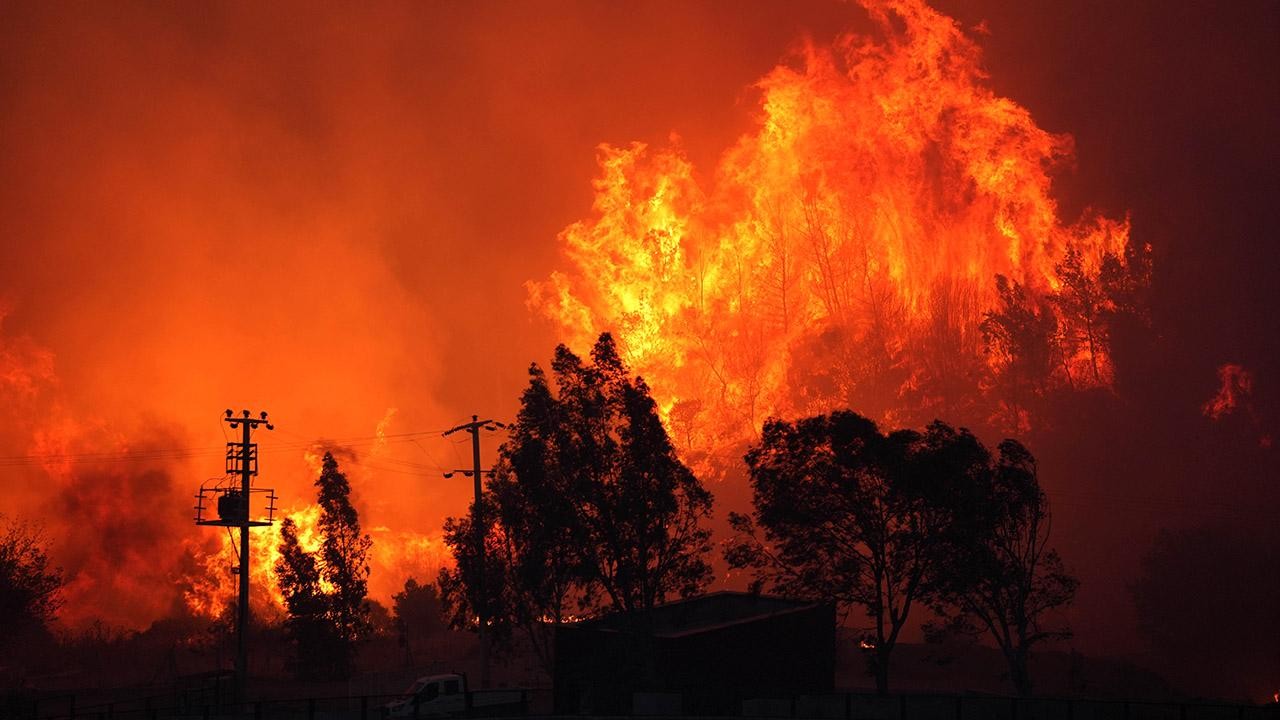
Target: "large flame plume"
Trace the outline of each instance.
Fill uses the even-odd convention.
[[[882,32],[879,40],[846,34],[828,48],[805,44],[792,64],[780,65],[759,81],[759,124],[724,154],[712,178],[701,179],[674,137],[667,148],[601,146],[593,217],[566,228],[560,238],[571,269],[530,285],[532,305],[551,317],[574,346],[585,346],[601,329],[617,332],[633,366],[650,382],[675,436],[688,446],[713,449],[756,430],[764,418],[852,406],[894,422],[918,422],[987,395],[1008,361],[986,347],[980,328],[984,315],[1000,305],[996,277],[1002,276],[1050,322],[1057,355],[1041,385],[1107,386],[1113,375],[1105,340],[1054,301],[1068,293],[1063,277],[1096,284],[1106,261],[1125,267],[1129,222],[1088,212],[1074,222],[1062,219],[1051,191],[1052,173],[1072,162],[1072,138],[1039,128],[1026,109],[986,88],[978,48],[952,20],[913,0],[867,1],[863,4]],[[993,397],[979,411],[999,415],[999,401]]]

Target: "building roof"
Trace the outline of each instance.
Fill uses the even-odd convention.
[[[687,599],[673,601],[654,607],[646,618],[647,633],[660,637],[678,637],[807,610],[823,605],[823,603],[733,591],[720,591]],[[619,612],[573,624],[569,627],[594,630],[626,632],[634,629],[634,619]]]

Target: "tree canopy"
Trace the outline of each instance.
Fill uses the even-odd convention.
[[[316,483],[320,513],[318,528],[321,541],[318,553],[307,552],[299,543],[297,527],[292,519],[286,519],[281,526],[281,556],[276,565],[277,578],[287,607],[286,630],[297,651],[295,673],[305,677],[348,677],[352,671],[356,642],[369,631],[369,605],[367,601],[368,555],[372,542],[368,534],[362,534],[357,512],[350,502],[350,485],[331,453],[326,452]]]
[[[1019,694],[1030,695],[1033,683],[1027,668],[1033,647],[1045,641],[1068,639],[1072,633],[1065,624],[1052,624],[1049,612],[1071,604],[1079,581],[1067,572],[1058,553],[1048,546],[1051,522],[1047,497],[1039,485],[1036,461],[1029,451],[1015,440],[1004,440],[999,447],[999,457],[991,471],[978,522],[970,525],[971,533],[955,546],[940,578],[944,588],[935,607],[949,629],[971,634],[987,633],[999,647],[1007,661],[1011,683]]]
[[[4,648],[32,632],[42,632],[54,618],[61,604],[59,593],[64,583],[61,569],[51,565],[43,543],[43,538],[38,528],[15,520],[7,520],[0,515],[0,648]]]
[[[767,585],[777,592],[838,602],[843,609],[864,611],[868,621],[862,641],[880,693],[888,690],[890,656],[914,606],[925,604],[940,610],[961,607],[954,618],[1013,616],[1014,630],[1006,636],[1020,655],[1024,677],[1026,648],[1049,635],[1037,625],[1040,612],[1063,602],[1075,588],[1054,554],[1045,550],[1047,509],[1035,478],[1033,459],[1018,443],[1003,443],[999,463],[971,432],[936,421],[923,430],[881,431],[873,421],[847,410],[791,422],[773,419],[765,424],[759,444],[746,455],[754,498],[753,515],[730,514],[735,536],[725,552],[731,567],[753,571],[757,589]]]
[[[545,623],[556,624],[575,614],[615,610],[637,616],[673,595],[692,595],[710,583],[711,569],[705,558],[710,549],[710,532],[700,525],[710,514],[713,497],[676,455],[644,380],[630,375],[610,335],[604,333],[595,345],[588,364],[563,345],[555,351],[551,378],[535,363],[510,438],[502,447],[482,504],[465,519],[450,519],[445,532],[458,564],[440,575],[445,602],[455,608],[488,602],[492,621],[530,630],[537,650],[537,629]],[[503,591],[477,598],[473,525],[478,511],[486,527],[485,588],[493,587],[492,572],[501,574]]]
[[[443,611],[437,587],[430,583],[421,583],[411,576],[406,581],[401,592],[394,594],[392,598],[393,625],[399,643],[404,649],[407,664],[412,667],[416,661],[423,658],[430,642],[445,630]]]

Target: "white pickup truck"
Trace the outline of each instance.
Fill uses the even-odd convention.
[[[525,697],[524,691],[519,689],[508,689],[468,691],[465,675],[454,673],[425,676],[419,679],[405,692],[405,697],[386,705],[386,716],[394,718],[434,717],[464,715],[520,714]]]

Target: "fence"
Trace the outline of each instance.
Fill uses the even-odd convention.
[[[207,695],[194,699],[164,694],[92,704],[77,704],[75,695],[57,695],[0,703],[0,718],[22,720],[219,720],[226,718],[241,718],[293,720],[409,720],[429,717],[417,704],[410,703],[399,709],[392,706],[405,700],[404,694],[326,697],[262,700],[239,703],[228,698]],[[491,707],[472,705],[472,693],[467,693],[467,710],[455,714],[462,717],[491,717],[495,715],[526,717],[550,714],[551,692],[547,690],[521,690],[519,702]]]
[[[1051,698],[1021,698],[950,694],[899,694],[836,693],[743,699],[735,717],[775,720],[786,718],[813,720],[1280,720],[1280,705],[1255,706],[1190,702],[1164,702]],[[416,717],[416,705],[394,711],[391,704],[404,700],[404,695],[373,695],[304,698],[237,703],[213,696],[175,701],[173,695],[157,695],[90,705],[77,705],[74,694],[10,700],[0,707],[0,718],[19,720],[223,720],[231,718],[262,720],[386,720]],[[472,717],[493,716],[551,718],[552,696],[551,690],[522,690],[520,704],[489,708],[472,706],[458,716]],[[678,695],[637,693],[632,704],[632,717],[694,717],[676,709],[684,708]]]
[[[1160,702],[1063,698],[1028,698],[951,694],[892,694],[887,696],[859,693],[843,693],[743,701],[742,716],[746,717],[769,718],[802,718],[820,720],[1280,720],[1280,706],[1256,706],[1190,702]]]

